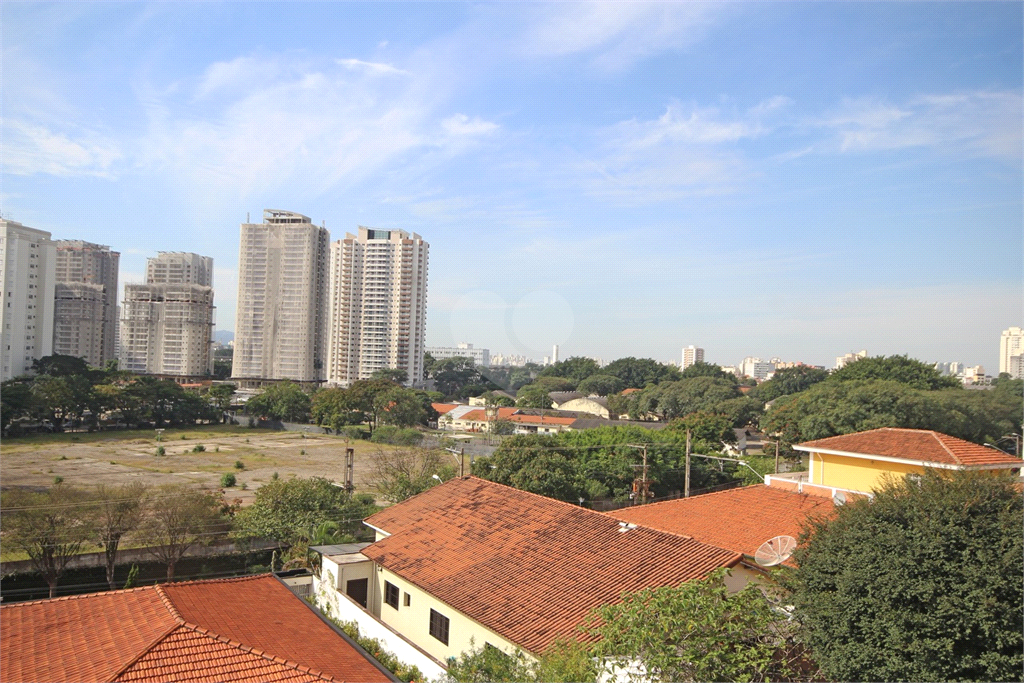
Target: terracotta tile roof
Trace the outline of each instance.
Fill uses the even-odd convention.
[[[622,527],[614,518],[591,510],[472,477],[452,480],[369,517],[367,523],[392,535],[362,550],[363,554],[524,649],[538,654],[559,635],[575,636],[574,629],[593,607],[618,600],[620,593],[655,586],[674,585],[703,576],[717,567],[734,565],[741,558],[737,553],[713,547],[689,538],[641,527],[619,532]]]
[[[509,420],[513,422],[525,424],[548,425],[570,425],[576,421],[577,417],[560,417],[541,415],[518,414],[509,416]]]
[[[434,403],[431,404],[435,411],[442,415],[453,410],[461,404]]]
[[[266,575],[236,579],[187,582],[0,606],[0,681],[165,681],[169,680],[212,681],[257,680],[290,681],[336,680],[385,681],[392,680],[322,620],[274,576]]]
[[[996,449],[976,444],[935,431],[895,428],[881,428],[872,430],[805,442],[797,445],[796,449],[806,451],[817,451],[821,450],[838,452],[856,457],[878,456],[911,461],[982,469],[1008,467],[1021,467],[1024,463],[1021,459],[1011,456]]]
[[[763,542],[780,535],[788,535],[798,539],[805,521],[812,516],[830,516],[834,514],[834,505],[831,499],[787,491],[759,484],[686,498],[620,509],[605,513],[617,519],[673,533],[690,536],[699,541],[752,556]]]

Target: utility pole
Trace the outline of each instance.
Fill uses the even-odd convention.
[[[634,479],[633,485],[634,505],[639,501],[640,506],[644,504],[649,496],[649,488],[650,482],[648,476],[647,445],[638,445],[626,444],[630,447],[642,449],[643,459],[643,464],[632,466],[636,469],[640,469],[641,475]]]
[[[354,489],[354,448],[347,446],[346,451],[345,490],[351,493]]]
[[[687,429],[686,437],[685,460],[684,493],[684,497],[688,498],[690,496],[691,452],[691,430]]]
[[[775,441],[775,474],[779,474],[779,441],[777,438]]]

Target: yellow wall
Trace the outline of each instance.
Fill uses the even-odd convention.
[[[870,492],[879,486],[886,474],[901,477],[909,473],[921,474],[925,471],[923,466],[869,459],[848,457],[831,454],[812,453],[811,479],[809,483],[856,491]]]
[[[517,646],[458,611],[389,571],[384,568],[377,573],[374,600],[380,611],[379,618],[435,658],[443,662],[450,657],[458,657],[463,651],[482,648],[486,642],[510,654],[516,653]],[[449,641],[447,646],[429,634],[430,612],[432,608],[449,619]],[[385,580],[395,585],[400,589],[399,606],[397,610],[382,601]],[[406,607],[404,603],[406,593],[410,596],[410,605]]]

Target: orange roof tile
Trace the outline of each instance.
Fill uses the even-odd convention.
[[[211,681],[260,680],[289,681],[339,680],[386,681],[393,680],[321,619],[274,576],[266,575],[234,579],[187,582],[0,606],[0,681],[165,681],[170,680]]]
[[[763,542],[780,535],[788,535],[798,539],[805,522],[812,516],[828,517],[834,514],[834,505],[831,499],[787,491],[759,484],[686,498],[620,509],[605,513],[617,519],[677,534],[690,536],[699,541],[752,556]]]
[[[509,416],[509,420],[517,423],[545,425],[570,425],[576,421],[577,417],[560,417],[544,415],[538,415],[519,414]]]
[[[435,403],[431,403],[434,410],[440,414],[444,414],[453,410],[459,406],[459,404]]]
[[[558,636],[576,636],[574,629],[593,607],[619,600],[620,592],[679,583],[704,576],[717,567],[734,565],[741,557],[736,553],[707,545],[690,538],[638,526],[623,533],[617,520],[598,512],[473,477],[460,477],[375,514],[365,521],[391,535],[362,550],[363,554],[524,649],[538,654]]]
[[[915,462],[934,463],[974,469],[1014,468],[1024,466],[1024,461],[997,450],[934,431],[897,428],[881,428],[867,431],[804,442],[794,447],[799,450],[835,452],[856,457],[885,457]]]

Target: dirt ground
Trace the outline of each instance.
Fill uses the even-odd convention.
[[[341,437],[273,431],[233,426],[217,426],[190,430],[166,430],[159,443],[153,430],[118,432],[53,434],[3,440],[0,444],[0,483],[5,488],[26,486],[41,487],[52,485],[58,476],[66,483],[81,486],[139,481],[154,485],[185,482],[219,489],[222,473],[235,473],[236,487],[224,489],[227,500],[241,499],[242,504],[250,502],[255,489],[272,479],[274,471],[281,477],[303,477],[320,476],[339,483],[344,482],[345,450],[347,444],[355,448],[354,481],[357,491],[373,492],[368,487],[374,456],[380,446],[364,441],[347,442]],[[164,456],[156,456],[158,446],[164,446]],[[244,469],[235,468],[236,460],[244,464]],[[206,449],[200,452],[193,451],[199,444]]]

